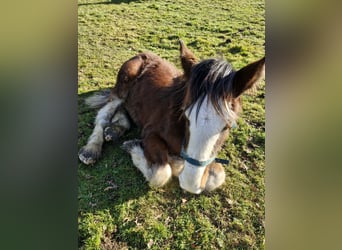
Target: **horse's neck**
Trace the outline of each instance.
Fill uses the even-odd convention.
[[[168,142],[169,148],[171,154],[179,154],[181,149],[182,144],[185,139],[187,131],[186,118],[184,114],[183,105],[184,98],[185,94],[185,88],[180,85],[174,87],[174,89],[170,91],[168,95],[165,95],[166,101],[168,102],[168,106],[167,110],[164,110],[164,118],[160,122],[161,128],[164,128],[159,132],[163,134],[164,140]]]

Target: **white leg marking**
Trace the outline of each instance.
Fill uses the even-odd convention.
[[[110,102],[107,103],[104,107],[100,109],[97,115],[95,122],[95,124],[99,124],[103,127],[108,124],[113,115],[122,102],[122,100],[118,98],[116,98]]]
[[[170,165],[168,164],[163,165],[159,166],[156,165],[150,166],[147,161],[144,155],[143,148],[142,150],[141,146],[137,145],[130,150],[131,157],[134,164],[141,172],[152,187],[160,187],[164,185],[169,181],[172,176],[172,171]]]
[[[103,130],[104,126],[108,124],[111,117],[112,117],[116,110],[122,102],[122,100],[120,99],[116,99],[108,103],[102,108],[99,111],[96,117],[95,122],[95,127],[91,135],[88,140],[87,144],[98,144],[102,147],[103,139]]]
[[[164,185],[170,180],[172,176],[172,172],[171,167],[167,162],[165,165],[158,165],[152,166],[153,175],[150,181],[150,185],[154,187],[160,187]]]
[[[148,164],[144,155],[143,149],[140,146],[136,146],[132,148],[130,152],[133,163],[142,173],[148,182],[152,177],[152,173],[153,175],[152,169]]]
[[[95,127],[92,133],[88,139],[87,144],[80,151],[79,155],[79,159],[86,165],[95,163],[96,160],[100,155],[103,142],[103,132],[104,126],[106,126],[115,112],[122,102],[122,99],[117,98],[112,101],[107,103],[105,106],[100,109],[96,117],[95,122]]]
[[[121,127],[122,127],[128,130],[129,128],[130,130],[131,123],[130,125],[129,119],[128,119],[126,114],[122,112],[119,112],[116,114],[115,115],[111,121],[112,125],[114,123]]]

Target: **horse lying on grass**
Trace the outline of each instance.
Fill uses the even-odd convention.
[[[241,106],[240,96],[247,90],[251,88],[264,77],[265,57],[236,71],[232,67],[228,62],[222,60],[210,59],[199,62],[190,50],[180,40],[180,57],[184,73],[180,72],[174,65],[149,52],[139,54],[125,62],[119,71],[116,84],[110,92],[94,95],[85,101],[93,108],[101,108],[96,116],[95,127],[86,144],[79,152],[79,158],[85,165],[94,164],[101,154],[102,145],[104,140],[109,141],[116,140],[131,128],[131,121],[141,129],[141,140],[133,140],[124,142],[122,148],[130,153],[133,163],[142,173],[151,186],[160,187],[166,184],[172,176],[177,176],[181,187],[189,192],[198,194],[205,190],[210,191],[220,186],[225,181],[225,174],[223,166],[215,160],[215,156],[228,136],[229,130],[235,125]]]

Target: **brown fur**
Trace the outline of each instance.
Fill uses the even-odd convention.
[[[152,163],[165,164],[167,161],[168,154],[179,155],[182,141],[185,130],[185,117],[181,115],[181,111],[170,113],[170,109],[174,102],[174,97],[162,93],[177,84],[182,74],[175,66],[155,55],[148,52],[139,55],[131,59],[123,65],[119,73],[117,84],[113,90],[113,94],[123,98],[127,97],[124,106],[132,119],[142,130],[142,136],[145,155],[148,161]],[[133,66],[136,75],[132,77],[132,74],[126,76],[127,72],[131,73],[134,71],[129,68]],[[140,68],[135,66],[140,65]]]
[[[184,72],[184,75],[173,65],[154,54],[149,52],[142,53],[125,62],[120,69],[117,79],[117,85],[112,89],[112,94],[117,96],[121,99],[125,99],[124,106],[134,123],[140,127],[142,131],[142,143],[146,159],[152,164],[156,163],[161,165],[167,163],[168,159],[168,155],[179,155],[182,143],[185,138],[189,136],[187,128],[187,120],[183,113],[184,107],[188,106],[191,98],[187,84],[193,67],[197,63],[197,59],[189,49],[180,41],[180,56]],[[252,86],[251,81],[255,81],[253,73],[255,66],[251,65],[242,72],[237,74],[241,80],[246,80],[246,85],[240,82],[236,82],[235,93],[235,99],[231,100],[233,110],[237,112],[240,108],[239,94]],[[225,132],[215,147],[215,151],[218,151],[226,138]],[[254,65],[260,65],[257,61]]]
[[[104,107],[100,110],[96,119],[96,126],[86,145],[80,150],[79,155],[80,160],[87,165],[95,162],[101,151],[102,141],[101,132],[104,131],[105,140],[114,140],[128,130],[130,125],[126,112],[131,119],[141,130],[142,141],[124,142],[124,149],[131,149],[137,146],[135,160],[139,163],[142,153],[150,167],[146,170],[143,166],[139,168],[152,185],[160,186],[165,184],[172,174],[177,177],[181,172],[184,163],[179,156],[183,142],[185,150],[190,136],[189,122],[183,112],[190,107],[190,113],[194,104],[198,102],[196,114],[203,103],[204,97],[208,96],[216,111],[224,118],[224,108],[222,104],[222,100],[231,105],[230,109],[238,114],[241,109],[240,95],[245,91],[253,87],[262,78],[264,70],[265,58],[246,66],[238,71],[234,71],[229,63],[222,60],[208,59],[199,63],[191,51],[180,40],[180,58],[184,72],[180,72],[174,65],[149,52],[141,53],[125,62],[120,69],[117,78],[117,83],[110,93],[107,104],[102,100],[106,100],[104,96],[96,96],[89,102],[98,107],[103,102]],[[206,168],[201,183],[201,188],[210,191],[222,184],[225,177],[224,170],[221,164],[211,163]],[[212,154],[216,156],[227,136],[231,125],[227,120],[227,126],[221,132],[220,136],[215,145]],[[111,123],[108,117],[113,117]]]

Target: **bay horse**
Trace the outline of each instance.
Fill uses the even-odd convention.
[[[86,101],[91,107],[100,108],[95,119],[95,127],[85,146],[79,150],[79,160],[86,165],[94,164],[101,154],[102,145],[104,140],[109,141],[116,140],[128,130],[134,122],[141,130],[141,140],[131,140],[123,143],[122,148],[129,152],[135,166],[139,169],[151,186],[160,187],[164,185],[171,179],[172,175],[179,178],[180,187],[189,192],[198,194],[205,190],[211,191],[223,184],[225,179],[225,173],[222,164],[215,161],[215,156],[220,149],[228,135],[230,129],[234,127],[241,108],[241,94],[255,85],[264,77],[265,63],[265,57],[236,71],[227,61],[216,59],[210,59],[199,61],[180,39],[180,57],[183,73],[172,64],[150,52],[141,53],[123,63],[118,73],[116,85],[109,91],[89,97]]]

